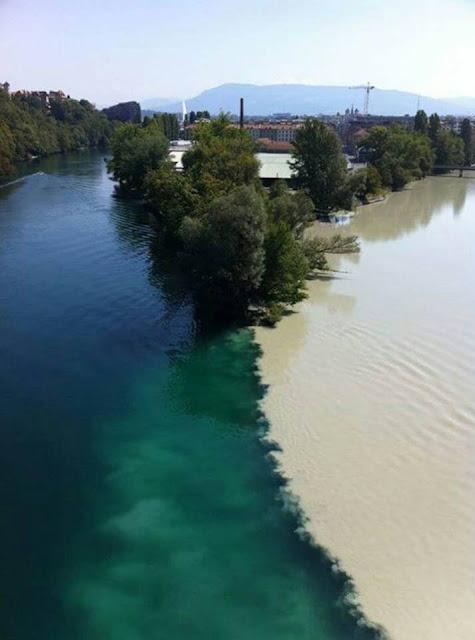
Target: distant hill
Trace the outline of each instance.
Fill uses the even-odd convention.
[[[464,96],[466,97],[450,98],[445,101],[450,103],[456,105],[468,111],[468,114],[475,115],[475,97],[470,97]]]
[[[154,98],[146,99],[140,102],[141,106],[143,110],[150,110],[154,111],[163,110],[171,104],[181,104],[181,100],[176,97],[169,98],[163,97],[158,97]],[[179,110],[181,112],[181,105]]]
[[[245,98],[245,115],[267,115],[285,112],[301,115],[312,115],[341,113],[352,106],[362,111],[364,103],[364,91],[341,86],[319,86],[295,84],[273,85],[225,84],[205,91],[193,98],[186,100],[187,111],[208,109],[212,114],[218,114],[220,110],[237,114],[239,109],[239,97]],[[376,89],[371,92],[370,113],[380,115],[396,115],[415,114],[418,104],[429,113],[437,112],[441,115],[463,115],[475,113],[475,98],[462,98],[460,105],[451,99],[436,99],[400,91]],[[150,99],[141,102],[142,107],[147,109],[164,108],[172,112],[182,112],[182,101],[162,103],[152,106],[157,99]]]

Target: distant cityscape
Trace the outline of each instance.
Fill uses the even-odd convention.
[[[367,136],[372,127],[399,124],[410,130],[414,127],[414,115],[393,116],[362,113],[358,108],[351,106],[342,113],[338,112],[333,115],[322,114],[316,117],[324,122],[337,133],[341,140],[346,153],[358,157],[360,141]],[[269,115],[253,116],[244,116],[243,126],[251,135],[261,152],[274,153],[290,153],[293,149],[293,142],[296,138],[297,132],[304,124],[306,116],[284,112],[277,112]],[[152,117],[156,113],[166,112],[165,108],[161,111],[148,109],[141,110],[139,102],[129,101],[105,108],[101,111],[110,119],[125,121],[139,122],[145,117]],[[193,131],[200,122],[215,117],[215,114],[204,111],[186,113],[185,102],[181,112],[173,112],[181,120],[180,139],[184,141],[192,141]],[[38,99],[43,107],[48,107],[51,102],[70,98],[63,90],[28,90],[23,89],[11,92],[11,96],[23,96]],[[442,129],[460,135],[464,116],[447,115],[440,118]],[[0,86],[9,94],[10,85],[5,81]],[[475,116],[469,118],[475,136]],[[240,121],[238,115],[230,115],[236,124]],[[202,117],[203,113],[208,117]]]
[[[292,143],[295,139],[298,131],[303,125],[305,118],[298,116],[293,116],[289,113],[276,113],[266,117],[246,117],[243,126],[251,135],[261,152],[280,153],[290,153],[293,149]],[[368,135],[371,128],[375,126],[388,126],[392,124],[399,124],[410,130],[414,128],[414,116],[394,116],[364,115],[357,109],[349,108],[342,114],[338,113],[333,116],[321,115],[318,119],[322,120],[339,135],[346,153],[357,156],[359,142]],[[441,117],[441,128],[447,131],[452,131],[459,136],[464,118],[456,116]],[[193,132],[199,121],[192,124],[184,124],[182,131],[182,138],[186,140],[192,140]],[[472,129],[475,136],[475,118],[471,118]],[[237,122],[237,115],[233,118]]]

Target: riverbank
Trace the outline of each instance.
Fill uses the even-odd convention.
[[[475,306],[471,242],[475,226],[469,211],[475,204],[475,180],[429,178],[402,192],[390,194],[384,202],[360,208],[342,233],[359,235],[362,243],[361,255],[332,257],[333,272],[309,283],[309,297],[294,314],[285,317],[275,329],[257,327],[255,337],[262,350],[260,365],[263,382],[270,387],[262,405],[271,425],[269,437],[282,448],[275,458],[308,519],[308,533],[340,561],[342,567],[354,580],[359,602],[370,620],[385,627],[393,640],[417,640],[421,638],[471,640],[475,626],[473,576],[475,569],[473,542],[475,532],[473,476],[475,405],[471,391],[475,383]],[[317,224],[319,234],[330,234],[336,229],[327,224]]]

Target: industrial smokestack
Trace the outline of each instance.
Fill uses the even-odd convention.
[[[242,98],[240,98],[240,128],[243,129],[244,123],[244,99]]]

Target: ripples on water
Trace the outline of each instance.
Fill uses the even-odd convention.
[[[473,462],[475,458],[475,272],[473,245],[475,234],[475,181],[441,177],[427,180],[402,193],[394,194],[384,204],[363,208],[344,232],[361,236],[362,252],[356,259],[341,258],[333,261],[338,277],[312,282],[309,299],[299,314],[286,319],[275,332],[259,330],[258,337],[264,348],[263,373],[272,387],[264,405],[272,425],[271,434],[284,449],[279,459],[310,520],[309,527],[316,539],[336,555],[354,579],[364,609],[371,619],[385,626],[395,640],[445,639],[472,640],[475,636],[475,481]],[[323,224],[318,233],[331,233]]]
[[[294,533],[299,519],[291,509],[284,511],[278,496],[284,485],[273,469],[259,436],[264,426],[257,405],[262,392],[255,371],[256,351],[248,331],[206,335],[195,322],[190,301],[164,251],[151,220],[136,204],[115,199],[100,155],[76,154],[36,163],[46,175],[34,175],[0,192],[0,288],[2,299],[0,343],[0,379],[4,401],[0,455],[0,483],[3,517],[0,533],[0,622],[5,640],[132,640],[148,638],[325,639],[371,638],[375,634],[356,626],[341,603],[348,585],[316,551]]]

